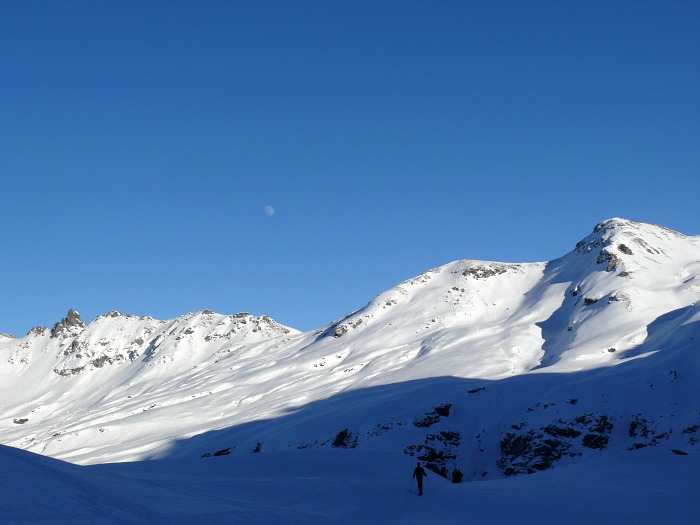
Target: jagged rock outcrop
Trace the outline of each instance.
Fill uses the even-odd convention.
[[[77,311],[70,309],[67,314],[67,316],[55,324],[51,331],[51,337],[54,338],[64,336],[76,335],[86,327],[85,323],[81,320],[80,315]]]

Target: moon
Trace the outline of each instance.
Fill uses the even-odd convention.
[[[267,216],[272,216],[275,214],[275,210],[272,206],[268,205],[266,207],[265,205],[264,211]]]

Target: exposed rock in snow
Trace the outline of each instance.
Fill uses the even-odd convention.
[[[51,332],[51,337],[75,335],[79,333],[85,327],[85,323],[81,320],[80,315],[77,311],[70,309],[66,317],[59,322],[55,324]]]

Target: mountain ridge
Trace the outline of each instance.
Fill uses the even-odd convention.
[[[471,479],[528,472],[607,447],[648,446],[653,439],[695,451],[700,408],[672,393],[687,388],[687,377],[699,377],[692,352],[698,333],[700,283],[700,240],[662,227],[611,218],[600,223],[566,255],[550,262],[517,264],[463,259],[432,269],[377,295],[364,307],[318,330],[301,333],[267,318],[240,314],[225,316],[205,310],[165,321],[110,312],[84,325],[75,311],[50,330],[37,328],[23,338],[0,338],[0,438],[4,443],[79,463],[122,461],[186,454],[209,455],[291,447],[390,447],[422,459],[443,475],[451,465],[462,464]],[[663,402],[646,416],[643,404],[636,410],[619,401],[602,380],[613,377],[641,400],[648,398],[644,378],[665,388]],[[586,392],[599,392],[598,397],[571,391],[569,382],[582,385]],[[645,420],[647,440],[631,435]],[[659,372],[651,364],[662,362],[666,370]],[[687,415],[677,416],[679,402]]]

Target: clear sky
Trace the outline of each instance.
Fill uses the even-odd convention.
[[[0,331],[20,336],[36,325],[51,326],[74,307],[86,321],[112,310],[164,319],[207,308],[221,313],[252,312],[302,330],[316,329],[365,305],[378,293],[435,266],[465,258],[512,262],[546,261],[564,255],[600,221],[614,216],[661,224],[689,235],[700,235],[700,2],[600,1],[183,1],[0,1],[0,294]]]

